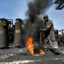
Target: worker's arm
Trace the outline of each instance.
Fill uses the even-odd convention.
[[[53,23],[49,24],[44,28],[40,30],[42,31],[47,31],[51,29],[53,25]]]

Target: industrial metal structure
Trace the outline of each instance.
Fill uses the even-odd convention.
[[[20,19],[16,19],[15,25],[14,26],[13,21],[14,20],[10,19],[1,18],[0,21],[0,48],[7,48],[11,43],[13,48],[13,46],[18,47],[23,47],[23,45],[25,45],[24,39],[25,40],[23,37],[25,36],[25,32],[24,34],[23,31],[24,27],[23,27],[26,21],[29,21],[27,20],[23,20],[23,21]],[[64,46],[64,30],[63,29],[61,30],[55,30],[56,39],[57,39],[59,46]],[[24,22],[24,23],[23,24],[23,22]],[[41,35],[40,34],[40,36],[41,36]],[[40,38],[41,40],[41,37]]]

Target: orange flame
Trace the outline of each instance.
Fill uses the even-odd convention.
[[[29,37],[26,43],[26,44],[28,47],[28,49],[31,55],[32,54],[33,56],[34,52],[33,50],[34,50],[33,38],[30,37],[30,39]]]
[[[39,51],[40,55],[44,55],[46,53],[40,49],[40,53]]]
[[[34,49],[33,38],[29,37],[31,38],[28,38],[28,39],[26,43],[26,44],[28,47],[28,49],[31,55],[32,54],[33,56],[34,52]],[[40,55],[44,55],[46,53],[44,52],[40,49],[40,52],[39,50]]]

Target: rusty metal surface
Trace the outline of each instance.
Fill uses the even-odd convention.
[[[22,21],[20,20],[16,20],[15,27],[14,40],[14,46],[16,46],[21,47],[22,45]]]
[[[0,19],[0,48],[3,48],[8,47],[8,43],[9,45],[8,40],[8,23],[7,25],[8,21],[5,19]]]

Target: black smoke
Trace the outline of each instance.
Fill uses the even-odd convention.
[[[51,4],[51,0],[32,0],[32,2],[29,2],[28,6],[28,10],[27,13],[29,21],[28,20],[24,26],[25,35],[25,39],[26,41],[28,37],[33,37],[34,39],[34,41],[39,42],[40,36],[40,24],[44,23],[43,22],[39,17],[42,13],[42,16],[50,5]]]
[[[38,17],[41,13],[45,13],[45,12],[50,5],[52,0],[33,0],[33,2],[30,2],[28,5],[28,13],[27,11],[28,17],[31,21]]]

